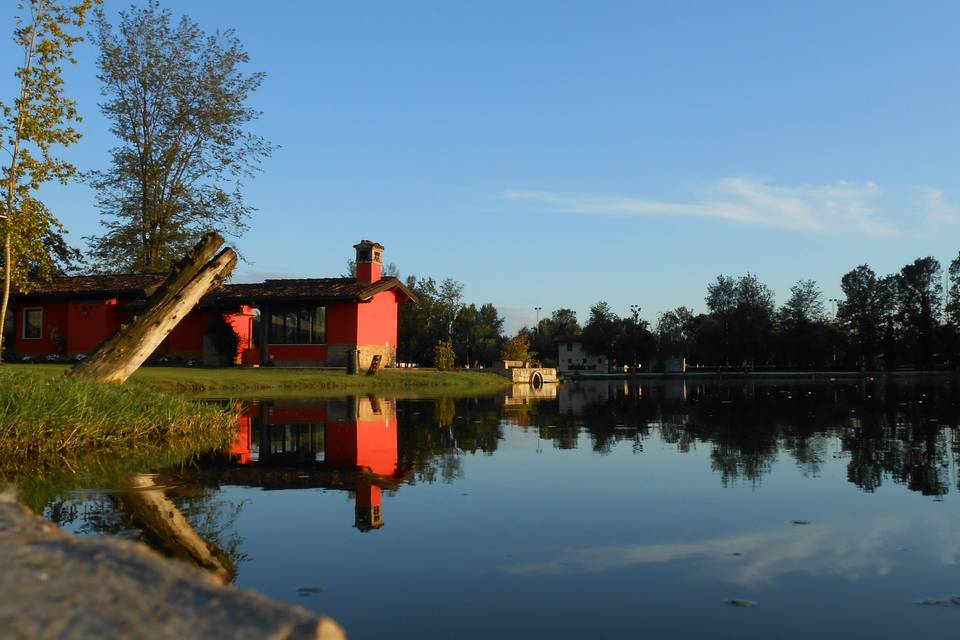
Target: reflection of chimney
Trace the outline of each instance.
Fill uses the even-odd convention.
[[[370,284],[379,281],[382,275],[382,261],[384,248],[381,244],[368,240],[361,240],[361,242],[354,246],[356,253],[356,278],[359,283]]]
[[[355,527],[362,532],[365,532],[383,527],[382,506],[382,493],[380,488],[367,480],[359,480],[356,492],[355,513]]]

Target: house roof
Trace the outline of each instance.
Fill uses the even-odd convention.
[[[92,298],[133,297],[146,297],[152,294],[165,280],[167,276],[163,274],[111,274],[107,275],[59,276],[48,282],[38,283],[26,292],[14,292],[14,298],[67,298],[88,297]]]
[[[383,291],[397,290],[408,300],[416,302],[414,294],[396,277],[387,277],[373,283],[361,283],[352,278],[272,279],[257,283],[225,284],[204,296],[200,304],[207,308],[231,305],[255,305],[264,303],[309,302],[366,302]],[[15,297],[32,299],[45,298],[97,298],[130,297],[137,299],[132,303],[133,308],[142,306],[143,300],[151,295],[166,279],[167,275],[151,274],[112,274],[65,277],[57,277],[47,283],[40,283],[26,293],[20,293]]]
[[[353,278],[281,279],[268,279],[261,283],[225,284],[204,298],[203,304],[222,304],[239,303],[246,304],[296,302],[366,302],[379,293],[391,290],[398,290],[409,300],[415,302],[417,297],[396,277],[385,277],[374,283],[362,283]]]

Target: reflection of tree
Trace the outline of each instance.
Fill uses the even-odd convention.
[[[495,452],[502,437],[501,419],[499,409],[492,398],[455,400],[448,398],[441,401],[410,400],[398,402],[399,432],[399,455],[401,467],[413,469],[415,480],[420,482],[451,481],[463,477],[462,466],[462,455],[480,453],[491,454]]]
[[[690,378],[681,388],[671,381],[644,383],[642,388],[619,389],[601,382],[594,401],[577,408],[578,416],[552,412],[550,403],[540,403],[536,422],[542,438],[551,439],[558,448],[574,448],[583,433],[588,435],[596,452],[609,452],[620,440],[635,438],[634,451],[642,451],[642,439],[655,429],[662,441],[673,444],[684,453],[702,442],[710,445],[711,466],[726,486],[742,479],[756,486],[771,469],[782,452],[789,455],[803,474],[816,477],[827,460],[832,442],[839,442],[842,455],[848,457],[848,480],[867,492],[876,490],[886,479],[927,495],[940,496],[949,491],[951,466],[960,458],[959,408],[953,400],[957,383],[953,379],[870,381],[859,380],[820,382],[797,380],[774,382],[742,381],[718,382]]]

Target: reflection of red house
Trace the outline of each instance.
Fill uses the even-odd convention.
[[[382,526],[382,493],[378,482],[398,477],[399,470],[397,418],[393,401],[362,397],[339,401],[281,401],[260,405],[248,405],[242,413],[238,431],[230,450],[231,457],[242,464],[255,464],[269,466],[319,466],[328,470],[358,472],[355,484],[355,526],[364,532]]]
[[[238,337],[238,353],[227,355],[226,361],[259,360],[259,364],[344,366],[352,352],[359,352],[360,365],[366,368],[377,354],[385,365],[395,362],[399,305],[414,298],[397,278],[381,278],[383,246],[366,240],[356,246],[357,276],[348,278],[269,280],[261,283],[224,285],[204,298],[199,305],[176,326],[155,355],[216,362],[213,322],[222,316]],[[90,353],[129,321],[164,281],[163,275],[124,274],[57,278],[13,298],[13,349],[17,354],[39,358],[54,355],[69,357]]]

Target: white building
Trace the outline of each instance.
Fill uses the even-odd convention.
[[[607,373],[609,369],[609,362],[605,356],[594,356],[585,351],[582,340],[578,337],[558,338],[558,371],[562,374],[573,374],[577,372],[588,373]]]

